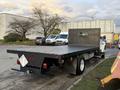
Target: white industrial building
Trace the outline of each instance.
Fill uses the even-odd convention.
[[[113,33],[115,33],[115,25],[114,20],[108,20],[102,19],[104,20],[87,20],[76,22],[67,22],[60,25],[61,30],[66,31],[70,30],[68,29],[79,28],[101,28],[101,36],[104,36],[105,35],[107,39],[108,44],[110,42],[112,42]]]
[[[0,39],[3,39],[3,37],[8,34],[7,32],[12,29],[10,27],[9,25],[11,21],[12,22],[15,20],[13,19],[24,20],[29,20],[33,18],[31,18],[22,16],[16,15],[5,13],[1,13],[0,16]],[[26,37],[33,39],[37,36],[38,36],[42,35],[38,33],[33,33],[30,35]],[[36,30],[39,30],[41,28],[37,28],[36,26]],[[35,30],[34,29],[34,31],[35,31]]]
[[[78,28],[101,28],[101,36],[106,35],[107,41],[108,42],[112,42],[113,33],[115,33],[115,24],[113,20],[83,20],[85,21],[73,22],[65,22],[60,25],[60,29],[63,31],[68,31],[69,29]],[[14,18],[17,19],[24,20],[28,20],[32,18],[20,16],[11,14],[3,13],[4,14],[0,14],[0,39],[4,39],[2,38],[7,34],[6,32],[10,30],[9,26],[10,22],[13,22]],[[40,34],[38,33],[33,33],[27,37],[29,37],[29,38],[33,39],[38,36],[40,36]],[[35,28],[38,30],[41,28],[39,27]]]

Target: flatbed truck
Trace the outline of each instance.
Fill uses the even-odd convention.
[[[66,69],[67,72],[72,74],[79,75],[83,73],[85,69],[85,60],[87,60],[93,57],[99,57],[97,56],[104,58],[105,56],[104,52],[101,52],[100,47],[100,28],[90,28],[86,29],[71,29],[69,30],[68,45],[58,46],[39,46],[32,48],[34,47],[23,49],[18,49],[12,50],[8,49],[7,52],[9,53],[13,53],[18,55],[17,65],[18,63],[20,66],[20,71],[24,71],[25,72],[29,71],[31,73],[35,73],[37,74],[44,73],[48,72],[51,68],[53,66],[61,67]]]

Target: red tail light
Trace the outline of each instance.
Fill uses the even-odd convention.
[[[47,69],[48,67],[47,63],[43,63],[43,69]]]
[[[21,61],[17,60],[17,64],[20,64],[20,62]]]

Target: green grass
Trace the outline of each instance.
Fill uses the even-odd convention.
[[[5,42],[4,40],[0,40],[0,45],[35,45],[34,41],[33,40],[23,41],[10,42]]]
[[[112,59],[108,59],[103,62],[99,65],[93,70],[83,77],[81,81],[71,89],[74,90],[104,90],[102,89],[100,89],[101,83],[100,84],[100,79],[104,78],[105,77],[110,74],[110,70],[113,63],[115,59],[116,58],[110,58]],[[114,90],[112,89],[108,88],[110,89],[104,89],[105,90]]]

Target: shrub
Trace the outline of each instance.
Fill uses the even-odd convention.
[[[20,41],[21,40],[21,36],[15,33],[11,33],[9,34],[5,36],[4,35],[4,40],[7,42],[11,42]]]

